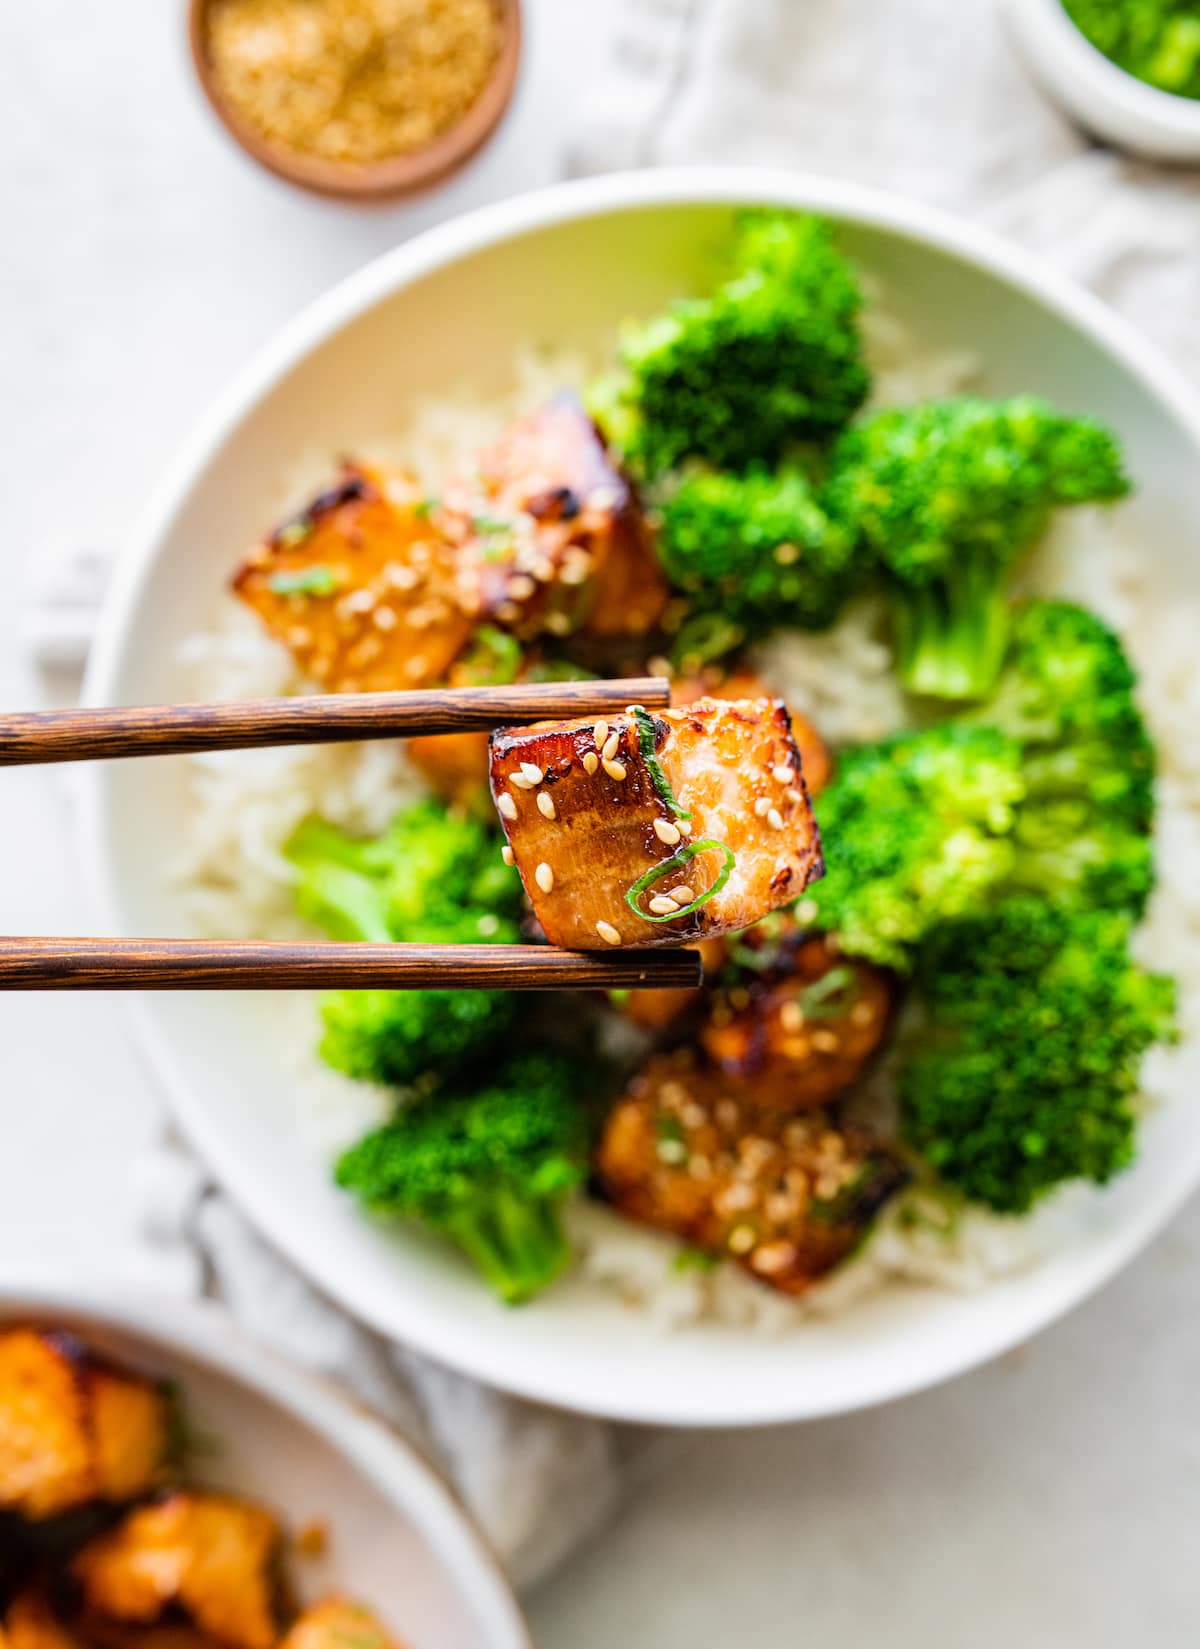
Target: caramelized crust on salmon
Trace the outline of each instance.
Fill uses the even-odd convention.
[[[726,673],[719,667],[713,667],[699,676],[684,677],[672,683],[672,702],[676,705],[688,705],[704,697],[735,700],[773,697],[772,691],[765,678],[748,669],[738,668]],[[789,707],[788,712],[792,734],[800,754],[803,777],[810,797],[815,798],[828,784],[833,772],[833,755],[812,722],[801,713]]]
[[[738,948],[750,961],[738,982],[719,992],[697,1035],[707,1056],[727,1077],[745,1079],[758,1104],[789,1110],[827,1104],[859,1080],[888,1030],[894,997],[894,976],[861,960],[842,957],[825,936],[806,936],[783,916],[771,919],[785,928],[784,936],[773,938],[754,929],[741,937]],[[755,971],[755,958],[761,958],[761,971]]]
[[[279,1526],[267,1512],[238,1499],[196,1492],[175,1492],[156,1502],[133,1509],[114,1528],[87,1544],[75,1557],[71,1566],[87,1612],[128,1623],[152,1623],[173,1607],[183,1610],[202,1632],[235,1649],[270,1649],[275,1641],[275,1565],[280,1542]]]
[[[456,600],[455,555],[431,523],[428,506],[408,477],[347,462],[340,482],[250,552],[232,580],[235,592],[255,610],[269,631],[289,647],[301,669],[329,691],[381,691],[419,688],[441,680],[468,640],[472,623]]]
[[[401,1649],[401,1645],[368,1609],[346,1598],[335,1595],[320,1600],[302,1613],[281,1640],[280,1649]]]
[[[119,1501],[147,1491],[156,1482],[167,1452],[169,1410],[164,1392],[154,1383],[109,1367],[68,1335],[18,1328],[0,1334],[0,1505],[36,1521],[94,1500]]]
[[[653,551],[649,531],[631,487],[609,456],[593,423],[575,397],[565,393],[513,425],[462,474],[447,485],[437,519],[442,532],[459,547],[459,599],[465,610],[499,624],[526,640],[542,634],[562,636],[582,629],[599,636],[638,636],[654,628],[670,593]]]
[[[783,704],[770,700],[699,701],[692,706],[661,711],[641,722],[630,712],[592,723],[579,721],[497,731],[491,741],[491,790],[523,882],[550,943],[574,949],[683,944],[746,927],[797,896],[823,870],[818,833]],[[625,894],[655,867],[662,867],[631,908]],[[640,735],[649,726],[654,748],[654,763],[642,752]]]
[[[731,1257],[758,1279],[787,1294],[801,1294],[848,1255],[879,1208],[905,1180],[901,1166],[864,1132],[832,1126],[822,1114],[805,1113],[791,1117],[754,1105],[749,1088],[697,1063],[691,1051],[654,1058],[634,1079],[607,1119],[594,1162],[599,1189],[621,1212],[716,1256]]]
[[[6,1612],[0,1631],[0,1644],[7,1649],[83,1649],[82,1640],[58,1620],[41,1590],[28,1588],[13,1599]]]

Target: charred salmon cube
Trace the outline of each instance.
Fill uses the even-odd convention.
[[[70,1336],[19,1328],[0,1334],[0,1506],[37,1521],[92,1501],[120,1501],[144,1492],[156,1483],[167,1453],[169,1417],[167,1398],[158,1384],[115,1369],[94,1357]]]
[[[9,1605],[0,1628],[0,1644],[6,1649],[83,1649],[83,1640],[57,1618],[44,1594],[39,1590],[31,1588],[19,1594]]]
[[[491,740],[491,789],[517,868],[549,942],[572,949],[686,944],[743,928],[798,896],[823,869],[819,837],[784,708],[779,701],[699,701],[691,706],[650,714],[633,708],[617,716],[496,731]]]
[[[699,676],[686,676],[672,683],[672,702],[677,705],[688,705],[703,697],[734,700],[773,697],[772,690],[762,676],[741,667],[729,672],[714,666]],[[789,707],[788,712],[791,731],[801,757],[801,768],[808,793],[813,799],[825,788],[832,776],[833,766],[832,754],[814,724],[801,713]]]
[[[602,1194],[627,1217],[673,1235],[714,1256],[732,1258],[759,1280],[787,1294],[800,1295],[851,1253],[877,1212],[904,1181],[904,1171],[888,1152],[863,1131],[834,1126],[819,1112],[790,1116],[756,1105],[752,1089],[698,1062],[690,1049],[653,1059],[634,1079],[607,1119],[595,1156],[595,1177]]]
[[[670,593],[656,559],[649,529],[631,487],[610,457],[596,428],[575,396],[562,395],[513,425],[462,474],[446,486],[438,519],[443,532],[460,546],[460,598],[464,607],[526,639],[543,634],[566,635],[582,629],[601,637],[644,636],[660,619]]]
[[[276,1637],[275,1568],[281,1535],[275,1519],[259,1507],[225,1496],[195,1492],[178,1492],[130,1511],[116,1526],[87,1544],[74,1557],[71,1568],[86,1612],[121,1622],[151,1624],[170,1610],[186,1613],[200,1631],[233,1649],[271,1649]]]
[[[776,917],[741,936],[737,949],[749,962],[735,983],[719,991],[697,1037],[709,1060],[728,1076],[746,1081],[758,1104],[789,1110],[828,1104],[860,1080],[889,1029],[895,991],[893,975],[860,960],[843,957],[826,936],[805,935],[784,917]],[[774,920],[786,929],[781,938],[755,937]]]
[[[232,581],[235,592],[255,611],[271,634],[288,646],[301,670],[328,691],[381,691],[419,688],[441,680],[468,640],[472,623],[455,601],[455,553],[441,538],[430,518],[430,506],[409,477],[348,462],[339,482],[248,554]]]
[[[280,1649],[401,1649],[401,1645],[368,1609],[348,1599],[336,1595],[322,1599],[305,1610],[292,1625],[281,1641]]]

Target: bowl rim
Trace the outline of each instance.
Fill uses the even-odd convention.
[[[484,1620],[497,1649],[533,1649],[532,1637],[500,1562],[452,1491],[416,1446],[332,1381],[299,1369],[279,1353],[246,1335],[220,1306],[210,1301],[188,1301],[98,1278],[84,1282],[75,1270],[69,1274],[56,1266],[0,1266],[0,1331],[10,1322],[57,1322],[64,1318],[111,1329],[136,1341],[154,1360],[184,1357],[261,1398],[322,1438],[387,1500],[399,1515],[410,1521],[466,1599],[475,1618]]]
[[[522,0],[496,0],[502,31],[500,50],[478,95],[455,122],[430,142],[412,152],[365,163],[329,161],[269,140],[220,93],[207,50],[207,16],[212,0],[190,0],[187,25],[190,54],[196,78],[209,106],[224,129],[251,159],[289,183],[325,196],[367,202],[416,193],[444,179],[465,165],[493,135],[507,113],[515,91],[522,52]]]
[[[162,477],[114,570],[85,675],[82,703],[110,704],[127,648],[133,644],[132,620],[140,592],[179,509],[199,476],[252,407],[312,350],[388,296],[472,253],[543,228],[633,208],[770,204],[822,212],[837,220],[900,237],[990,273],[1068,322],[1137,379],[1185,432],[1200,459],[1200,397],[1155,346],[1097,298],[1031,254],[985,229],[933,206],[850,183],[783,170],[709,166],[611,174],[559,184],[493,204],[440,225],[364,266],[308,305],[265,345],[209,408]],[[307,1241],[286,1196],[248,1176],[186,1081],[175,1082],[169,1039],[151,1012],[151,999],[132,993],[126,1000],[136,1038],[182,1130],[260,1231],[340,1306],[387,1336],[399,1338],[451,1368],[533,1401],[625,1422],[697,1427],[757,1426],[812,1419],[874,1406],[932,1387],[989,1361],[1077,1307],[1114,1276],[1166,1225],[1200,1183],[1200,1159],[1178,1162],[1170,1189],[1105,1242],[1091,1245],[1064,1280],[1031,1305],[1018,1332],[991,1324],[931,1366],[907,1369],[869,1394],[853,1393],[848,1400],[762,1395],[744,1381],[716,1394],[699,1382],[670,1404],[639,1396],[635,1381],[606,1381],[603,1398],[564,1391],[549,1359],[526,1359],[518,1370],[490,1368],[485,1345],[423,1318],[401,1322],[376,1296]],[[117,880],[107,853],[102,768],[84,767],[76,816],[86,889],[104,931],[121,933]]]
[[[1027,47],[1033,58],[1045,66],[1050,59],[1059,72],[1071,78],[1076,90],[1096,109],[1097,119],[1105,109],[1152,132],[1160,139],[1177,139],[1184,143],[1180,158],[1194,158],[1196,145],[1200,144],[1200,100],[1154,86],[1117,65],[1089,40],[1068,15],[1061,0],[1008,0],[1008,11],[1023,22]]]

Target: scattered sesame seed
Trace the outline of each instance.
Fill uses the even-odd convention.
[[[535,781],[530,778],[523,772],[513,772],[510,776],[510,782],[522,790],[527,791],[534,789]]]
[[[754,1254],[750,1262],[753,1270],[768,1276],[780,1274],[790,1268],[796,1259],[796,1250],[793,1244],[785,1240],[763,1244]]]
[[[797,1032],[802,1029],[804,1022],[804,1015],[799,1003],[793,1000],[783,1002],[779,1012],[779,1021],[784,1030],[790,1032]]]
[[[658,839],[668,846],[675,846],[680,840],[680,831],[673,823],[661,818],[656,818],[653,822],[653,828]]]
[[[510,579],[507,587],[509,596],[515,600],[526,600],[534,594],[536,587],[535,581],[526,575],[519,574]]]
[[[777,546],[774,551],[774,560],[781,566],[793,565],[799,558],[799,550],[797,544],[786,542]]]
[[[593,752],[586,752],[582,758],[584,769],[589,776],[594,775],[599,766],[599,757]]]
[[[405,564],[397,563],[389,563],[384,571],[384,582],[394,588],[401,591],[412,591],[420,582],[420,575],[411,567]]]
[[[521,771],[530,782],[534,785],[540,784],[544,778],[544,770],[538,765],[527,762],[521,762]]]
[[[566,613],[559,611],[552,611],[546,615],[544,621],[545,627],[548,632],[557,636],[564,636],[570,633],[572,626],[571,619]]]
[[[535,873],[535,879],[539,888],[545,893],[549,894],[554,889],[554,873],[552,867],[546,862],[540,862],[536,868]]]
[[[754,1248],[756,1241],[755,1233],[752,1227],[748,1225],[739,1225],[731,1231],[727,1240],[730,1251],[737,1255],[746,1255]]]
[[[818,907],[814,899],[802,899],[793,908],[793,914],[798,922],[805,925],[810,925],[815,921],[818,915]]]
[[[514,852],[510,845],[506,843],[502,848],[502,857],[503,863],[507,866],[512,867],[515,862]]]
[[[313,638],[311,630],[303,626],[294,626],[287,631],[287,643],[294,648],[303,648],[310,644]]]
[[[614,730],[606,740],[601,752],[602,759],[606,761],[612,761],[616,756],[620,747],[620,733]]]
[[[498,796],[496,805],[501,815],[511,820],[515,820],[518,816],[515,800],[509,792],[505,791]]]
[[[799,788],[791,787],[785,791],[785,799],[790,803],[794,805],[801,805],[803,798]]]
[[[539,791],[537,798],[537,805],[541,814],[549,820],[553,820],[557,817],[555,804],[550,794],[546,791]]]
[[[658,915],[673,915],[678,909],[676,901],[668,895],[657,895],[650,900],[648,908],[651,914]]]
[[[410,679],[417,680],[426,675],[428,668],[428,662],[424,655],[415,655],[408,660],[404,667],[404,672]]]
[[[669,891],[677,904],[686,905],[694,902],[696,895],[693,889],[686,883],[677,886]]]
[[[499,918],[494,914],[488,913],[479,917],[477,923],[477,931],[484,937],[493,937],[499,930]]]
[[[681,835],[685,837],[690,837],[693,833],[695,826],[692,820],[679,819],[677,827]]]
[[[545,583],[551,582],[554,577],[554,568],[551,562],[543,557],[534,561],[530,569],[534,578],[540,582]]]
[[[863,1026],[871,1022],[873,1016],[873,1012],[869,1004],[865,1002],[859,1002],[851,1009],[850,1020],[855,1026]]]
[[[351,592],[338,603],[338,612],[350,615],[364,613],[370,611],[376,604],[377,598],[373,590],[369,588],[363,588]]]
[[[687,1148],[683,1141],[667,1138],[657,1142],[656,1153],[660,1161],[673,1165],[681,1164],[687,1157]]]
[[[811,1032],[811,1039],[814,1049],[821,1053],[832,1053],[838,1050],[839,1044],[839,1037],[831,1029],[818,1029]]]
[[[609,725],[606,720],[600,719],[593,725],[593,736],[597,750],[601,749],[608,737],[609,731]]]
[[[596,932],[607,944],[615,946],[621,943],[619,931],[606,921],[600,920],[595,923]]]
[[[388,632],[396,628],[398,621],[394,609],[384,606],[376,607],[373,616],[373,622],[379,630]]]
[[[778,783],[785,786],[791,783],[793,776],[792,767],[787,763],[780,763],[773,768],[773,776]]]
[[[754,804],[754,812],[757,817],[762,818],[770,811],[772,805],[768,797],[759,797]]]
[[[769,824],[773,829],[782,830],[784,827],[784,821],[780,811],[776,808],[772,807],[768,812],[766,816]]]
[[[623,764],[614,760],[603,759],[602,764],[605,772],[613,780],[619,782],[625,780],[627,771]]]
[[[505,601],[496,608],[496,617],[503,623],[513,623],[520,618],[520,609],[516,603],[509,601]]]

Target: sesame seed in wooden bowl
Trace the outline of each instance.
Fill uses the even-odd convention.
[[[227,130],[254,159],[288,181],[318,192],[363,199],[402,195],[440,180],[466,162],[494,132],[512,97],[520,53],[520,0],[190,0],[190,40],[195,67],[208,100]]]

